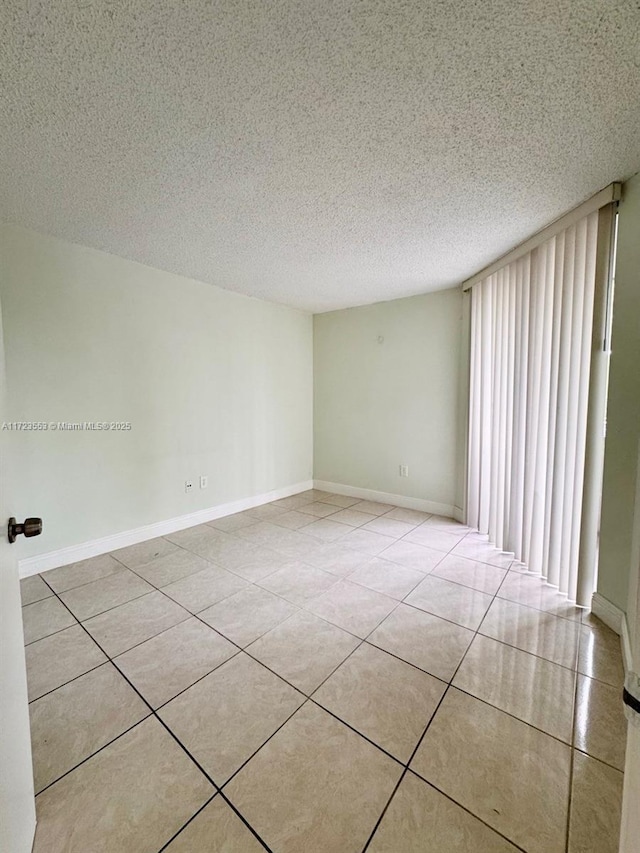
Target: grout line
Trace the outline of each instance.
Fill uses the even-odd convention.
[[[43,698],[53,693],[57,690],[77,680],[87,674],[95,670],[109,662],[109,660],[107,659],[72,677],[53,688],[32,699],[29,700],[28,705],[31,705]],[[77,626],[69,626],[73,628]]]
[[[242,763],[220,787],[221,793],[244,768],[263,748],[266,744],[270,742],[275,735],[310,701],[309,697],[298,690],[296,691],[304,697],[304,701],[298,706],[294,710],[272,733],[262,744],[255,749],[247,759],[242,762]],[[287,683],[290,687],[291,686],[288,681]]]
[[[574,679],[572,701],[572,719],[569,768],[568,785],[567,811],[565,833],[565,852],[569,853],[571,816],[573,791],[575,742],[575,738],[579,681],[578,674],[578,669],[580,653],[580,648],[582,640],[581,632],[578,632],[578,639],[574,661],[575,666],[574,673]]]
[[[35,792],[35,796],[37,797],[44,793],[50,788],[78,769],[92,758],[107,748],[140,724],[149,719],[153,715],[150,713],[146,713],[145,716],[137,720],[106,743],[103,744],[93,752],[87,755],[80,761],[76,764],[57,777],[41,789]],[[107,661],[104,665],[111,662]]]
[[[189,819],[160,849],[157,853],[162,853],[178,836],[181,832],[211,804],[219,792],[215,791],[213,794]]]

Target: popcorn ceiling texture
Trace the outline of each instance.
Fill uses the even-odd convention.
[[[230,289],[314,311],[374,302],[453,286],[612,180],[627,178],[640,168],[640,6],[636,0],[350,0],[269,0],[4,0],[0,10],[0,216],[13,222]]]

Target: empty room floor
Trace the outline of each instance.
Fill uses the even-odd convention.
[[[23,580],[22,591],[37,811],[36,853],[236,853],[394,853],[616,852],[626,725],[621,708],[622,662],[618,636],[452,519],[318,491],[308,492]]]

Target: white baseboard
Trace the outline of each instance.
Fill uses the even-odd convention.
[[[442,504],[436,502],[368,489],[341,484],[318,480],[314,480],[314,488],[320,490],[343,495],[356,497],[376,502],[392,504],[397,506],[450,517],[454,517],[454,506]]]
[[[596,592],[592,595],[591,611],[596,616],[607,626],[620,636],[622,649],[623,659],[626,673],[632,669],[632,657],[630,635],[626,615],[623,611],[603,596]]]
[[[66,565],[168,534],[258,506],[305,491],[313,488],[313,481],[304,481],[284,488],[204,509],[192,513],[143,526],[36,556],[25,558],[19,561],[19,577],[27,577],[51,569]]]

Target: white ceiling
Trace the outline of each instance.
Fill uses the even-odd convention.
[[[248,294],[317,312],[451,287],[612,180],[625,178],[640,169],[640,7],[635,0],[334,0],[3,0],[0,16],[0,216],[47,233]]]

